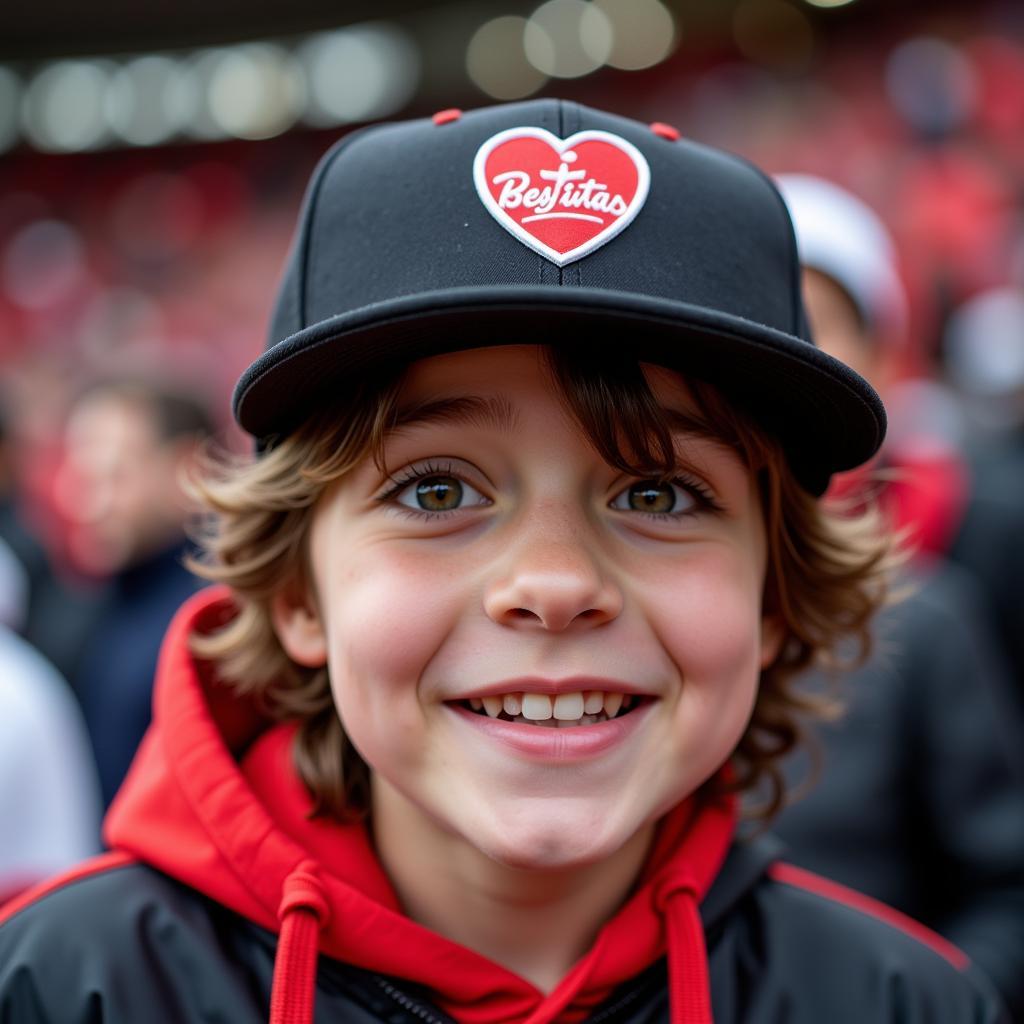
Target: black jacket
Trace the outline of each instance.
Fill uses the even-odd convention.
[[[128,863],[81,876],[42,897],[0,926],[0,1024],[266,1024],[276,936],[149,867]],[[949,962],[950,951],[929,947],[899,926],[833,896],[825,896],[768,874],[778,851],[770,840],[735,846],[702,906],[708,950],[714,1020],[719,1024],[986,1024],[1002,1020],[994,998],[970,967]],[[417,987],[396,978],[360,970],[321,956],[316,982],[315,1019],[320,1024],[451,1024]],[[670,1020],[663,961],[622,987],[589,1018],[596,1024],[653,1024]]]
[[[971,480],[970,493],[947,553],[952,560],[968,569],[982,587],[987,608],[1011,667],[1019,710],[1024,714],[1024,432],[1019,432],[1001,445],[993,445],[971,452],[967,467]]]
[[[823,772],[810,792],[780,815],[774,826],[793,861],[871,895],[920,920],[963,948],[997,985],[1017,1019],[1024,1020],[1024,730],[1008,672],[988,629],[979,595],[969,576],[956,566],[940,564],[913,580],[914,596],[886,611],[877,625],[877,651],[869,663],[843,680],[841,692],[848,710],[841,720],[822,729]],[[807,767],[803,756],[786,764],[790,784],[796,788]],[[808,683],[821,688],[824,679]]]

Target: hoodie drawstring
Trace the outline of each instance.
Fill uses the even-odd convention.
[[[671,1024],[713,1024],[710,997],[710,985],[703,925],[698,908],[698,889],[692,878],[685,874],[674,874],[665,878],[657,889],[655,903],[665,923]]]
[[[320,931],[328,924],[330,913],[328,903],[312,862],[303,862],[285,879],[278,914],[280,928],[273,975],[269,1024],[312,1024],[315,992],[315,983]]]

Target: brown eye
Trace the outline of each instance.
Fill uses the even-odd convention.
[[[413,511],[440,514],[460,511],[473,507],[483,507],[491,504],[490,500],[474,487],[452,472],[439,471],[430,467],[422,475],[413,468],[404,483],[398,484],[386,499]]]
[[[647,482],[630,486],[628,493],[629,506],[632,510],[653,513],[664,513],[671,512],[675,505],[675,497],[672,486],[668,484],[657,484]]]
[[[428,511],[451,511],[460,507],[463,495],[463,487],[460,481],[453,477],[429,477],[418,482],[415,489],[416,500],[419,508]]]
[[[621,492],[611,503],[611,507],[619,510],[641,512],[654,515],[681,514],[694,511],[698,504],[695,498],[684,488],[677,483],[648,480],[638,482]]]

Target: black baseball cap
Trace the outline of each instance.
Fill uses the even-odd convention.
[[[241,375],[232,401],[237,422],[266,447],[295,428],[314,406],[343,394],[360,377],[380,369],[455,350],[534,342],[596,352],[621,351],[716,384],[780,439],[797,478],[811,493],[822,494],[832,473],[862,464],[878,450],[885,432],[885,412],[867,381],[813,345],[800,296],[800,269],[790,217],[773,183],[754,166],[736,157],[682,138],[665,124],[649,125],[566,101],[543,99],[370,127],[345,137],[324,156],[309,186],[270,325],[267,350]]]

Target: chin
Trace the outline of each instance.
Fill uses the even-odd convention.
[[[493,860],[506,867],[522,870],[549,871],[597,863],[609,858],[624,846],[643,825],[638,821],[632,828],[623,823],[616,828],[603,813],[595,815],[545,811],[539,814],[533,809],[507,814],[496,828],[479,829],[467,836],[474,845]]]

